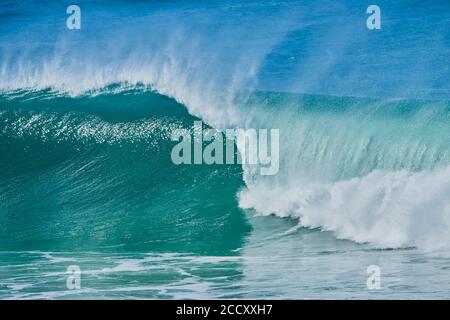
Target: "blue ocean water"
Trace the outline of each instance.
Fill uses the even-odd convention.
[[[446,1],[377,1],[382,17],[382,30],[368,30],[366,25],[368,1],[77,1],[81,11],[81,30],[66,29],[67,4],[59,1],[6,1],[0,2],[0,299],[273,298],[307,299],[396,298],[447,298],[450,285],[450,60],[450,4]],[[174,143],[170,138],[173,130],[190,129],[196,119],[213,128],[274,128],[280,130],[280,170],[275,176],[257,176],[247,165],[173,165],[170,155]],[[81,269],[81,289],[69,290],[66,285],[68,267],[74,265]],[[381,271],[381,288],[369,290],[367,268],[375,264]]]

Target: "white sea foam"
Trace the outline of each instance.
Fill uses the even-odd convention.
[[[380,248],[416,247],[426,250],[450,249],[450,185],[450,165],[430,170],[415,172],[401,171],[395,172],[375,171],[365,176],[327,184],[318,184],[273,187],[263,183],[251,185],[239,194],[241,208],[252,208],[261,214],[274,214],[284,217],[288,216],[298,218],[301,226],[321,229],[334,232],[338,238],[349,239],[359,242],[369,242]]]

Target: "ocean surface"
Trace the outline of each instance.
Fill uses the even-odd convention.
[[[380,1],[382,30],[369,30],[366,26],[368,1],[76,1],[81,10],[81,30],[67,29],[67,3],[59,1],[23,1],[0,0],[0,299],[153,299],[246,298],[269,299],[447,299],[450,291],[450,3],[446,1]],[[198,119],[211,128],[274,128],[280,131],[280,165],[278,175],[260,176],[248,165],[176,165],[171,161],[172,132],[182,129],[191,130]],[[68,266],[78,266],[81,271],[81,288],[73,290],[67,287]],[[367,285],[369,265],[380,267],[380,288],[374,289]]]

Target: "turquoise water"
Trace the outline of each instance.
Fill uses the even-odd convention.
[[[424,252],[409,234],[413,220],[404,228],[395,224],[373,239],[374,244],[395,234],[409,241],[397,249],[336,239],[341,231],[339,226],[332,232],[325,232],[318,228],[307,229],[310,211],[327,207],[281,210],[283,201],[293,201],[290,192],[301,199],[303,193],[285,189],[286,195],[275,198],[260,185],[267,182],[259,176],[247,188],[243,180],[245,175],[240,165],[196,165],[176,166],[170,160],[170,150],[177,143],[170,140],[170,131],[182,128],[191,129],[195,118],[187,113],[184,107],[172,99],[147,91],[132,89],[111,95],[110,88],[104,93],[94,96],[66,97],[48,91],[35,93],[23,91],[4,94],[1,100],[1,175],[0,192],[2,196],[0,226],[2,298],[165,298],[441,298],[446,296],[450,263],[445,248],[435,252],[449,238],[439,234],[428,234],[429,228],[417,234],[417,238],[434,242],[431,252]],[[262,100],[271,104],[303,101],[295,110],[306,129],[310,114],[323,113],[324,121],[344,121],[356,100],[350,99],[339,106],[335,98],[295,96],[267,93]],[[428,145],[442,152],[428,153],[415,162],[409,162],[411,151],[406,153],[399,164],[398,155],[388,161],[369,162],[370,168],[352,168],[362,174],[380,167],[411,164],[410,171],[439,168],[448,161],[448,140],[434,140]],[[402,130],[401,123],[421,114],[418,103],[397,102],[371,116],[374,127],[380,118],[398,122],[397,129],[399,135],[410,131],[409,140],[416,135],[409,125]],[[447,104],[433,104],[441,117],[428,116],[418,130],[448,130],[448,123],[441,120],[448,112]],[[373,264],[381,266],[383,289],[369,291],[366,286],[366,267]],[[82,289],[75,291],[66,290],[66,269],[72,264],[82,269]],[[327,152],[310,153],[300,150],[300,164],[317,163],[326,168]],[[355,230],[348,238],[357,237],[371,221],[370,217],[341,219]],[[358,139],[364,139],[365,134],[382,144],[384,133],[379,126],[376,136],[368,124],[365,132],[359,131]],[[345,158],[340,165],[335,156],[333,162],[343,174],[329,176],[334,181],[346,181]],[[282,162],[280,174],[269,178],[269,183],[283,179],[289,182],[283,170],[292,170],[289,163]],[[252,188],[263,188],[266,199],[257,198],[253,209],[247,203],[254,196]],[[321,106],[331,100],[337,109],[324,111]],[[262,92],[247,100],[249,106],[261,100]],[[310,137],[305,151],[321,144]],[[377,213],[382,214],[378,203],[370,202]],[[378,158],[366,149],[365,159]],[[446,188],[447,179],[440,185],[437,179],[434,187]],[[285,217],[261,216],[265,211]],[[356,99],[358,103],[371,105],[376,102]],[[322,127],[321,137],[333,129]],[[439,220],[439,209],[436,204],[433,214]],[[407,150],[421,148],[415,141]],[[354,204],[362,199],[344,199]],[[319,129],[313,126],[310,135]],[[284,119],[271,116],[272,121]]]
[[[65,28],[65,6],[56,1],[4,1],[0,8],[0,299],[116,299],[277,298],[303,299],[400,298],[447,298],[450,285],[450,75],[448,67],[450,52],[449,13],[447,1],[433,1],[427,5],[415,1],[379,2],[383,15],[383,29],[377,33],[365,29],[366,4],[350,1],[326,2],[270,1],[165,2],[81,1],[82,30],[70,31]],[[179,129],[191,130],[196,119],[215,129],[258,128],[280,129],[280,168],[276,176],[258,176],[248,165],[174,165],[170,157],[174,144],[170,134]],[[377,265],[381,272],[381,289],[367,288],[367,267]],[[68,266],[81,268],[81,289],[67,289]]]

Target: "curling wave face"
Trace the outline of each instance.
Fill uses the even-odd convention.
[[[173,100],[150,91],[128,90],[121,93],[74,97],[62,96],[49,91],[12,93],[0,97],[0,177],[0,192],[2,200],[0,206],[0,240],[3,250],[148,250],[156,252],[191,252],[212,254],[227,252],[241,246],[242,238],[250,228],[238,208],[235,195],[242,184],[242,172],[240,166],[174,166],[169,155],[174,144],[170,139],[171,131],[183,128],[190,129],[195,118],[189,115],[183,106]]]

